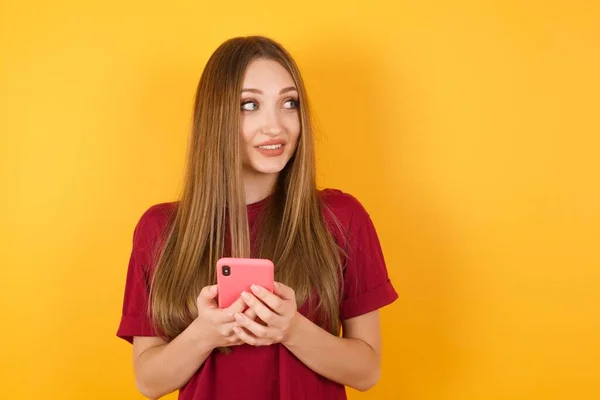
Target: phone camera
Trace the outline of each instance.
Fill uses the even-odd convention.
[[[231,273],[230,268],[229,266],[223,266],[222,268],[222,272],[224,276],[230,276]]]

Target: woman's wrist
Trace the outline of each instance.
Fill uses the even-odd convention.
[[[298,337],[302,335],[301,334],[303,327],[307,322],[310,323],[310,321],[303,316],[300,312],[296,311],[295,317],[291,320],[288,333],[284,337],[281,342],[281,344],[289,348],[295,346],[298,341]]]
[[[195,318],[189,326],[188,329],[190,332],[190,340],[192,340],[195,348],[199,351],[203,353],[210,353],[216,346],[210,339],[210,338],[206,331],[205,327],[198,318]]]

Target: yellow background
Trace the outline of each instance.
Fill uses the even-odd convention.
[[[600,138],[600,5],[591,1],[405,1],[401,2],[317,1],[291,2],[39,1],[2,1],[0,12],[0,105],[1,225],[0,246],[1,378],[3,399],[137,399],[131,364],[131,347],[116,336],[133,227],[142,212],[154,203],[173,199],[179,186],[194,91],[207,57],[224,40],[235,35],[266,34],[282,42],[296,57],[305,76],[319,124],[318,152],[321,184],[349,191],[364,203],[376,223],[400,301],[382,312],[385,344],[383,381],[365,395],[350,391],[351,399],[449,400],[538,399],[588,400],[600,398]]]

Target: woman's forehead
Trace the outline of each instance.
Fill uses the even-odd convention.
[[[243,85],[243,89],[254,89],[266,94],[279,94],[282,89],[286,89],[295,86],[293,78],[285,68],[281,64],[276,61],[264,59],[259,59],[251,62],[246,71]]]

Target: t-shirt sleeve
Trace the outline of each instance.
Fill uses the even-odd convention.
[[[149,263],[152,259],[152,251],[156,243],[151,212],[146,212],[139,221],[134,230],[132,247],[126,277],[121,319],[116,335],[133,344],[133,336],[159,336],[153,327],[148,311],[149,289],[151,280]]]
[[[393,303],[398,297],[389,277],[382,249],[374,224],[366,211],[360,204],[356,203],[354,207],[354,211],[348,228],[346,265],[344,271],[344,282],[340,313],[343,320],[362,315]]]

